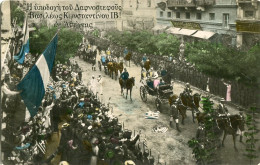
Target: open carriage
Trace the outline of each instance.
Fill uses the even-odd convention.
[[[107,74],[107,60],[105,55],[102,55],[100,61],[98,61],[98,65],[100,72],[102,69],[102,65],[104,68],[105,74]]]
[[[159,85],[160,81],[161,80],[155,79],[144,79],[146,80],[142,80],[142,84],[140,88],[140,94],[142,101],[146,102],[147,100],[147,96],[148,94],[152,96],[156,96],[155,103],[157,110],[161,111],[161,106],[163,102],[168,101],[168,100],[173,93],[173,88],[171,84]]]

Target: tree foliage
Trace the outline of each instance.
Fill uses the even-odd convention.
[[[216,161],[214,156],[218,146],[219,142],[218,135],[217,137],[216,124],[214,118],[213,118],[215,111],[213,108],[213,102],[207,97],[202,97],[202,101],[201,102],[203,105],[203,113],[205,113],[205,121],[204,123],[200,125],[200,130],[203,130],[203,133],[197,133],[197,137],[190,140],[188,142],[189,147],[193,149],[193,153],[195,158],[196,158],[198,164],[206,164],[213,161]]]
[[[259,44],[251,48],[248,52],[244,52],[233,48],[227,47],[221,44],[216,44],[208,42],[198,42],[186,44],[185,50],[185,54],[189,62],[194,63],[198,70],[202,71],[204,73],[215,77],[228,79],[231,80],[236,80],[250,83],[255,82],[258,75],[260,75],[260,65],[259,67],[260,59],[259,54],[260,50],[260,46]]]
[[[79,45],[82,40],[82,34],[71,29],[63,28],[59,30],[58,37],[58,43],[56,57],[56,61],[61,61],[59,62],[63,63],[69,59],[70,57],[74,57],[78,49]],[[54,36],[58,29],[55,27],[49,28],[45,26],[38,28],[35,32],[34,31],[30,37],[30,52],[35,55],[36,54],[40,54],[44,51],[51,40]]]
[[[249,112],[246,117],[246,124],[248,128],[244,135],[246,138],[246,152],[245,156],[250,160],[250,164],[252,164],[253,159],[257,158],[258,157],[256,149],[256,143],[259,139],[256,138],[256,136],[258,132],[256,118],[256,107],[251,107]]]
[[[143,30],[144,31],[132,31],[134,32],[127,31],[121,32],[114,30],[107,32],[106,36],[109,40],[116,44],[123,46],[127,46],[130,50],[136,51],[140,53],[152,54],[161,55],[177,55],[177,54],[179,50],[179,45],[180,43],[178,39],[172,35],[167,35],[169,34],[164,33],[157,35],[153,35],[151,32]]]
[[[23,26],[25,14],[19,6],[19,2],[17,1],[10,1],[11,17],[11,21],[13,22],[16,18],[16,24],[21,27]]]

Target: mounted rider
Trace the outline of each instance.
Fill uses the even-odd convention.
[[[128,50],[126,46],[123,53],[124,55],[124,59],[128,53]]]
[[[229,114],[228,110],[224,103],[225,103],[225,99],[223,98],[221,98],[220,103],[218,106],[218,114],[219,112],[218,116],[223,118],[227,119],[228,124],[231,126],[230,117],[229,119],[230,113]]]
[[[192,95],[192,91],[190,87],[190,85],[191,84],[187,83],[186,82],[184,92],[188,94],[190,97]]]
[[[142,63],[144,64],[147,60],[147,58],[146,53],[145,53],[142,58]]]
[[[124,72],[120,75],[120,77],[123,81],[124,88],[125,86],[126,88],[126,81],[127,81],[129,77],[129,73],[128,73],[126,68],[124,68]]]

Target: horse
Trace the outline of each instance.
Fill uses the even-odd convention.
[[[143,66],[146,70],[147,71],[150,69],[151,63],[148,59],[144,64]]]
[[[227,119],[222,117],[217,117],[216,120],[217,126],[219,129],[224,131],[224,134],[222,142],[222,146],[224,146],[224,141],[227,135],[232,135],[233,137],[233,141],[235,150],[237,150],[236,145],[236,139],[237,131],[243,131],[245,130],[244,126],[245,124],[245,120],[243,116],[239,114],[235,114],[237,115],[233,115],[229,116],[230,122],[230,124]],[[242,134],[240,134],[240,142],[242,142]]]
[[[113,62],[108,62],[107,65],[108,73],[110,77],[112,77],[113,80],[113,73],[115,69],[114,64]]]
[[[126,55],[124,58],[125,62],[128,61],[129,61],[129,68],[130,66],[130,62],[132,55],[132,53],[130,52],[127,54]]]
[[[121,63],[114,62],[114,68],[115,76],[115,80],[117,80],[118,74],[118,70],[120,73],[120,75],[123,71],[123,62],[119,62]]]
[[[179,96],[183,104],[184,105],[190,108],[191,108],[192,113],[193,121],[195,124],[194,115],[194,109],[197,112],[199,112],[198,107],[199,109],[199,105],[200,97],[201,95],[197,93],[196,93],[192,96],[188,95],[186,92],[184,92],[179,95],[181,96]]]
[[[120,74],[123,72],[123,67],[124,69],[123,62],[119,62],[121,63],[117,63],[117,69],[119,70]]]
[[[123,89],[126,88],[126,98],[127,100],[128,90],[130,90],[130,100],[132,101],[131,95],[133,86],[135,85],[135,78],[133,77],[130,78],[126,80],[126,84],[124,87],[123,81],[120,77],[119,82],[119,83],[121,87],[121,96],[123,94],[124,96],[123,92]]]

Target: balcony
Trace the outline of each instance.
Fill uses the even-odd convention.
[[[238,0],[238,3],[250,3],[254,2],[254,0]]]
[[[178,7],[191,7],[204,6],[213,5],[215,4],[215,0],[168,0],[167,3],[167,4],[169,8]]]
[[[196,0],[196,6],[207,6],[214,5],[215,4],[215,0]]]
[[[168,0],[167,2],[167,6],[171,8],[172,7],[196,7],[196,6],[193,0],[192,0],[189,2],[186,0]]]

